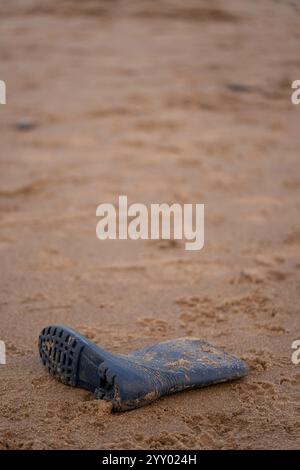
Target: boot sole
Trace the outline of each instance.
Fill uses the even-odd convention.
[[[105,376],[99,374],[99,367],[104,360],[102,356],[102,351],[78,333],[66,327],[53,325],[55,326],[49,326],[43,329],[39,337],[39,353],[43,364],[51,375],[65,384],[75,387],[77,386],[88,390],[94,392],[96,388],[105,383]]]

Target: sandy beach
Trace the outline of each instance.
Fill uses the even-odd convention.
[[[12,0],[0,4],[0,77],[7,85],[7,104],[0,106],[1,151],[0,161],[0,339],[6,343],[6,365],[0,365],[0,449],[297,449],[300,444],[300,365],[292,364],[292,342],[300,339],[299,314],[300,271],[300,106],[291,104],[291,83],[300,77],[300,4],[295,1],[216,1],[140,1]],[[48,375],[38,359],[37,338],[43,326],[50,324],[67,324],[111,352],[124,353],[160,341],[187,336],[202,338],[245,360],[251,369],[247,379],[172,395],[143,408],[124,413],[111,413],[110,403],[94,399],[92,393],[60,384]],[[205,243],[202,251],[185,251],[184,241],[152,240],[99,240],[96,236],[96,207],[102,202],[117,203],[119,195],[127,195],[130,203],[205,203]]]

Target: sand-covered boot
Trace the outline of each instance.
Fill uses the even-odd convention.
[[[50,374],[66,384],[83,388],[94,392],[96,398],[112,401],[114,411],[123,411],[133,409],[148,404],[162,396],[180,391],[202,387],[243,377],[249,372],[245,362],[199,339],[191,338],[183,338],[167,341],[137,350],[125,355],[109,353],[96,345],[72,329],[62,326],[48,326],[42,330],[39,339],[39,352],[43,363]]]

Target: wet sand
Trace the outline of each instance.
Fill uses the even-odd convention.
[[[7,343],[7,365],[0,365],[0,449],[139,449],[211,449],[298,448],[300,439],[299,400],[300,367],[291,363],[291,342],[300,338],[299,321],[300,249],[300,193],[299,132],[300,106],[291,105],[291,82],[299,77],[300,10],[296,2],[258,1],[243,3],[236,0],[222,2],[147,2],[48,0],[13,0],[1,3],[0,78],[7,83],[7,105],[0,107],[1,148],[0,159],[0,289],[0,339]],[[91,393],[61,385],[48,376],[38,360],[37,335],[46,324],[67,324],[112,352],[126,352],[155,342],[185,336],[200,337],[246,360],[251,368],[249,377],[240,381],[173,395],[143,408],[123,414],[111,414],[109,404],[93,400]],[[116,203],[119,195],[126,194],[130,203],[205,203],[205,246],[201,252],[185,252],[184,242],[152,241],[99,241],[96,237],[96,207],[102,202]],[[29,130],[21,129],[25,119],[31,124]]]

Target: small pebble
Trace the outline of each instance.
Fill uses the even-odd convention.
[[[227,87],[230,91],[238,93],[249,93],[253,91],[253,87],[245,84],[239,83],[231,83],[227,84]]]
[[[28,131],[34,129],[36,126],[36,122],[35,122],[30,118],[20,118],[15,124],[15,128],[20,131]]]

